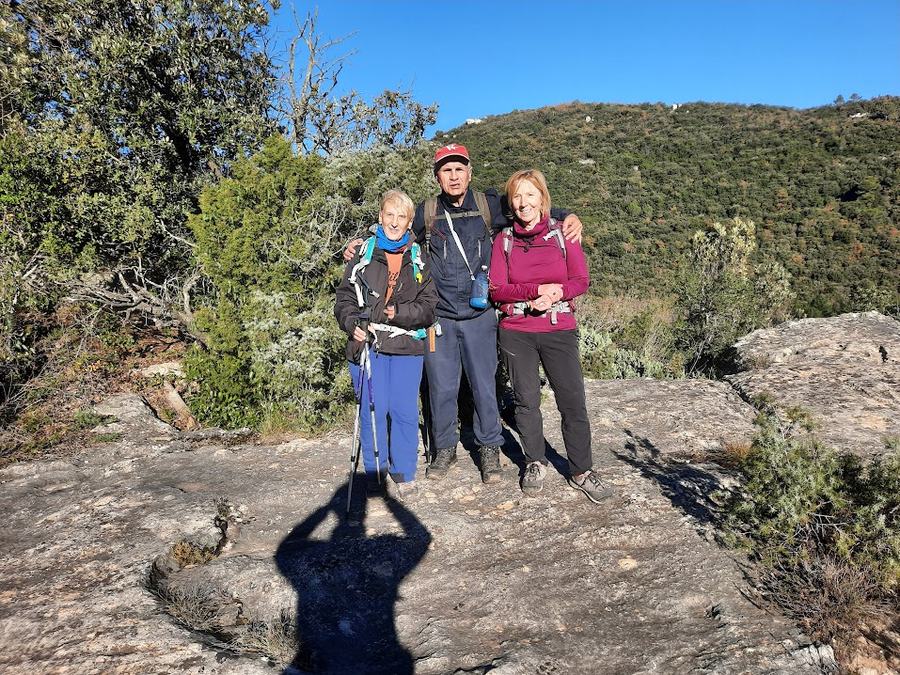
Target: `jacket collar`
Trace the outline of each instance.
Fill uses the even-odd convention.
[[[439,201],[442,208],[445,208],[449,211],[455,210],[460,211],[468,211],[477,210],[477,207],[472,189],[468,188],[463,200],[462,205],[458,207],[451,204],[449,197],[442,192],[439,196]],[[440,217],[441,212],[437,213]]]
[[[513,231],[516,237],[527,239],[532,239],[540,235],[546,234],[549,230],[549,223],[550,219],[549,214],[543,217],[535,226],[532,230],[527,230],[523,224],[517,220],[513,219]]]

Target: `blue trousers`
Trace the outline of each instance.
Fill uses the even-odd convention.
[[[472,319],[460,320],[438,317],[443,334],[436,339],[434,352],[426,351],[425,359],[435,448],[455,448],[459,440],[457,403],[461,371],[464,370],[473,394],[475,412],[473,427],[476,442],[482,446],[504,444],[496,396],[497,340],[497,320],[494,310],[489,310]]]
[[[407,482],[415,479],[418,450],[418,397],[423,365],[423,356],[383,354],[370,349],[371,371],[371,380],[364,374],[360,379],[361,367],[351,362],[349,366],[357,400],[362,402],[360,413],[360,438],[364,468],[367,474],[374,476],[376,471],[371,414],[369,404],[369,385],[373,396],[379,455],[379,467],[382,473],[389,472],[397,482]]]

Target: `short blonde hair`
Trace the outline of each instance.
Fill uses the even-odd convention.
[[[550,212],[551,204],[551,199],[545,176],[539,169],[527,169],[515,172],[508,180],[506,184],[506,193],[511,209],[512,196],[521,181],[526,180],[537,186],[542,196],[542,215],[546,215]]]
[[[391,189],[384,193],[381,200],[380,211],[383,211],[386,204],[392,203],[401,205],[407,212],[410,222],[413,220],[415,213],[415,205],[409,196],[401,190],[397,189]]]

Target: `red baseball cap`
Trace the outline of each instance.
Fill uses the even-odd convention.
[[[438,149],[435,153],[434,158],[434,165],[436,166],[440,163],[449,158],[458,158],[465,161],[466,165],[470,162],[470,158],[467,148],[463,145],[451,143]]]

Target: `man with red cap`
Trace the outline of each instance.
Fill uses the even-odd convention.
[[[473,277],[489,269],[493,235],[507,225],[499,195],[493,189],[482,193],[471,190],[472,167],[467,147],[451,143],[438,149],[434,156],[434,173],[441,190],[440,195],[418,206],[413,223],[413,231],[421,243],[427,242],[432,275],[439,297],[436,313],[441,327],[441,336],[435,340],[433,352],[426,346],[425,364],[429,391],[434,453],[425,476],[434,479],[442,478],[455,460],[459,437],[457,425],[457,404],[461,368],[465,373],[474,398],[473,432],[480,449],[480,470],[485,483],[500,479],[499,451],[503,441],[496,396],[495,374],[497,366],[497,317],[492,307],[481,308],[473,298]],[[557,211],[553,216],[564,221],[564,233],[570,238],[580,238],[582,226],[578,217]]]
[[[499,451],[503,441],[496,396],[497,340],[497,319],[495,311],[487,302],[486,286],[483,302],[472,296],[482,276],[489,270],[493,236],[508,225],[500,197],[493,188],[482,193],[471,190],[472,167],[467,147],[457,144],[448,144],[438,149],[434,156],[434,173],[441,190],[440,194],[418,205],[411,229],[419,244],[426,246],[432,279],[438,292],[436,312],[441,334],[426,345],[425,366],[429,393],[433,454],[425,476],[430,479],[442,479],[456,459],[456,450],[459,440],[457,404],[461,373],[465,372],[474,401],[473,432],[479,447],[479,466],[483,482],[490,483],[500,479]],[[567,239],[580,240],[582,225],[576,215],[553,209],[552,216],[563,223],[563,232]],[[357,240],[350,244],[346,256],[356,250]]]

